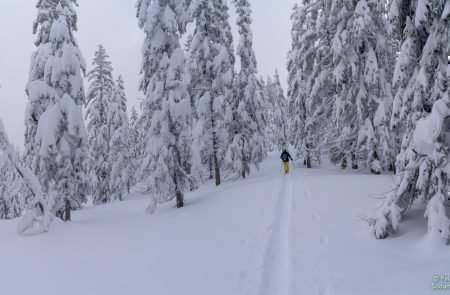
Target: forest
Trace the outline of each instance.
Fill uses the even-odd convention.
[[[151,215],[168,206],[174,211],[182,212],[194,192],[211,187],[250,185],[263,169],[264,164],[285,149],[294,157],[295,173],[317,173],[329,165],[348,173],[382,178],[388,175],[393,181],[379,197],[377,209],[359,216],[375,240],[396,237],[404,217],[411,210],[419,210],[426,223],[426,232],[444,245],[450,245],[450,0],[299,0],[292,10],[290,50],[282,67],[288,72],[287,90],[276,69],[269,78],[259,75],[253,37],[251,0],[138,0],[136,4],[136,25],[146,35],[142,42],[139,91],[143,98],[138,109],[129,105],[123,77],[116,72],[105,47],[100,44],[92,61],[85,61],[77,40],[77,0],[37,0],[33,29],[35,39],[26,87],[26,98],[24,146],[17,147],[11,143],[0,119],[0,222],[14,221],[19,236],[38,236],[51,231],[55,220],[67,222],[76,220],[76,212],[121,202],[135,194],[143,196],[147,205],[141,209]],[[289,178],[286,184],[279,194],[284,195],[291,185]],[[230,22],[230,12],[236,15],[235,23]],[[233,38],[233,28],[237,29],[239,38]],[[316,213],[313,218],[318,225],[321,220]],[[358,188],[356,180],[347,189]],[[305,196],[311,195],[305,183]],[[213,199],[216,191],[211,188],[210,194]],[[322,236],[323,245],[329,241]],[[345,205],[352,210],[352,202]],[[290,207],[279,203],[280,208]]]

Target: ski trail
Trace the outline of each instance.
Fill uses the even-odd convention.
[[[291,251],[290,247],[291,213],[291,207],[293,196],[293,182],[290,175],[285,175],[282,180],[278,189],[278,199],[275,207],[272,226],[267,229],[271,231],[265,252],[262,268],[261,282],[259,290],[259,295],[286,295],[290,294],[291,284]]]

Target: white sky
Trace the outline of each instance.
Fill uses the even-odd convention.
[[[78,0],[79,5],[78,12],[78,30],[75,34],[87,63],[89,71],[93,55],[99,43],[103,44],[111,58],[115,71],[115,75],[122,74],[124,78],[129,104],[137,106],[139,97],[138,86],[141,57],[141,45],[144,37],[142,32],[138,29],[135,17],[135,6],[136,0]],[[25,88],[28,78],[28,72],[31,54],[34,49],[34,41],[35,37],[32,33],[32,26],[36,13],[35,5],[38,0],[16,0],[10,1],[0,0],[0,117],[4,122],[11,141],[21,147],[23,143],[24,125],[23,119],[26,102]],[[286,57],[290,44],[290,18],[291,10],[296,0],[250,0],[253,6],[253,19],[254,47],[258,62],[259,74],[265,76],[273,74],[275,67],[279,70],[282,81],[285,86],[286,76]],[[237,42],[237,33],[233,16],[231,21],[235,32],[235,47]],[[229,0],[230,12],[235,12]]]

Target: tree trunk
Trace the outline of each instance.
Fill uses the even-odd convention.
[[[306,167],[308,168],[312,168],[311,159],[310,153],[308,152],[307,151],[306,162]]]
[[[184,207],[184,197],[182,193],[183,192],[177,191],[176,194],[176,198],[177,208],[181,208]]]
[[[392,173],[396,174],[396,166],[394,162],[391,162],[388,167],[388,171],[390,172],[394,172]]]
[[[210,159],[209,164],[210,176],[210,180],[214,179],[213,163],[212,159]]]
[[[246,177],[246,171],[244,162],[245,163],[246,163],[246,159],[245,157],[244,150],[243,148],[241,153],[242,161],[244,165],[241,175],[244,180]],[[243,147],[245,144],[243,138],[241,141]]]
[[[64,205],[62,215],[62,219],[64,222],[71,221],[71,212],[70,203],[69,199],[66,198],[64,202]]]
[[[220,167],[216,156],[214,157],[215,167],[215,178],[216,186],[219,186],[221,184]]]
[[[348,164],[347,163],[347,159],[348,158],[344,157],[341,162],[341,169],[346,169]]]
[[[356,156],[355,153],[352,153],[352,169],[356,169],[354,170],[358,169],[358,164],[356,160]]]

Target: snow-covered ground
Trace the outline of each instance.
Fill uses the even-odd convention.
[[[146,215],[147,200],[135,197],[122,202],[82,210],[73,214],[71,223],[55,222],[48,234],[23,237],[15,234],[17,221],[0,221],[0,294],[8,294],[123,295],[220,295],[254,294],[357,295],[416,295],[436,294],[431,287],[434,275],[450,275],[450,249],[426,235],[426,220],[422,218],[424,208],[415,208],[406,216],[396,236],[383,241],[375,240],[358,214],[370,215],[379,202],[375,197],[389,190],[392,182],[391,176],[373,176],[360,171],[343,171],[335,168],[297,169],[289,176],[282,176],[278,156],[273,154],[264,163],[261,170],[245,181],[227,183],[219,188],[207,184],[197,192],[186,195],[186,207],[180,210],[172,208],[173,204],[161,206],[155,215]]]

